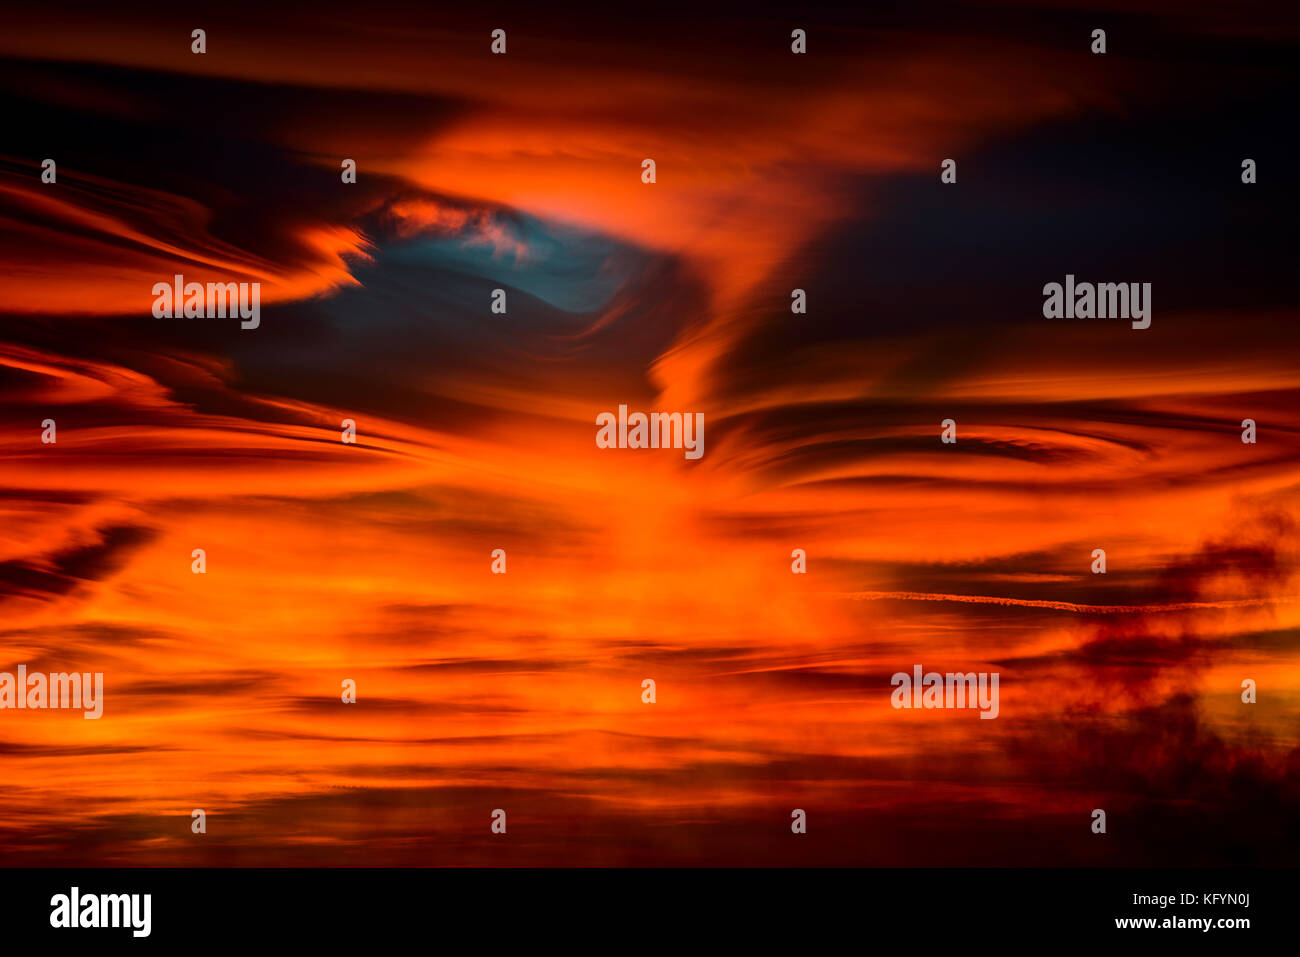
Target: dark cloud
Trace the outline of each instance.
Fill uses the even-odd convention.
[[[134,553],[152,541],[157,533],[156,529],[133,525],[120,525],[103,528],[96,532],[98,540],[91,544],[68,547],[42,557],[41,561],[17,560],[0,562],[0,596],[61,596],[94,582],[106,580],[121,570]]]

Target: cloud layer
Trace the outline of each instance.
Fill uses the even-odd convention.
[[[1095,10],[1011,3],[939,6],[936,12],[806,14],[810,54],[790,55],[788,20],[695,13],[692,27],[576,12],[564,23],[514,10],[507,57],[488,55],[488,28],[414,7],[323,8],[318,17],[226,10],[207,20],[209,53],[189,53],[190,22],[129,10],[19,14],[0,40],[0,93],[11,134],[0,156],[0,397],[0,667],[105,672],[105,714],[0,711],[0,861],[23,864],[1225,864],[1293,861],[1300,796],[1299,594],[1300,336],[1288,254],[1296,189],[1286,176],[1292,16],[1211,7],[1192,17],[1159,2],[1109,12],[1111,55],[1086,52]],[[1153,283],[1153,325],[1042,319],[1041,288],[1065,277]],[[925,668],[1001,673],[1001,715],[891,709],[889,675]],[[706,455],[595,448],[595,415],[619,407],[705,413]],[[180,272],[189,280],[262,282],[263,321],[153,318],[151,286]],[[491,809],[508,810],[509,841],[489,834]],[[807,839],[790,835],[791,809],[809,811]],[[1087,830],[1095,807],[1109,811],[1106,840]],[[1244,156],[1260,162],[1259,184],[1239,183]],[[190,834],[191,809],[208,811],[209,834]],[[957,185],[938,182],[945,157],[958,158]],[[44,157],[58,159],[58,184],[39,182]],[[341,159],[357,159],[357,184],[340,183]],[[508,574],[490,574],[492,549],[507,550]],[[1107,550],[1107,575],[1089,573],[1093,548]],[[656,158],[658,182],[641,184],[642,158]],[[794,548],[808,552],[808,574],[790,574]],[[793,288],[807,290],[808,313],[790,313]],[[495,288],[507,290],[507,315],[487,309]],[[957,445],[938,441],[945,418],[957,421]],[[1258,682],[1258,704],[1240,702],[1244,678]],[[357,682],[357,704],[338,701],[343,679]],[[1241,443],[1244,418],[1257,421],[1259,443]],[[657,704],[640,703],[645,677],[657,681]]]

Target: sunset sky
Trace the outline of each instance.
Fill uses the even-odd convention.
[[[1012,1],[763,12],[697,5],[437,8],[434,4],[215,5],[202,13],[116,4],[33,5],[6,14],[0,56],[0,670],[104,672],[104,712],[0,710],[0,865],[1146,865],[1290,863],[1300,854],[1300,333],[1296,288],[1295,44],[1300,17],[1288,4]],[[1000,673],[1001,714],[892,708],[890,675],[925,670]],[[596,416],[618,408],[704,414],[704,454],[596,447]],[[1152,283],[1152,323],[1042,317],[1044,283],[1078,280]],[[177,274],[196,282],[261,282],[261,327],[226,318],[154,318],[152,286]],[[508,31],[507,55],[489,53],[492,29]],[[791,29],[807,30],[808,54],[791,54]],[[505,316],[488,309],[494,288],[508,291]],[[1107,810],[1107,834],[1090,832],[1092,809]],[[808,834],[790,833],[794,808],[807,811]],[[939,182],[943,159],[957,160],[957,183]],[[206,29],[207,53],[190,52],[192,29]],[[1258,183],[1241,183],[1242,159],[1258,163]]]

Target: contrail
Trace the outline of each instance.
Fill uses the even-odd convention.
[[[1181,602],[1165,604],[1127,605],[1089,605],[1058,601],[1011,598],[1007,597],[897,591],[892,592],[867,591],[859,592],[836,593],[836,597],[858,600],[880,600],[885,599],[923,601],[942,601],[1032,607],[1091,614],[1148,613],[1248,607],[1274,604],[1295,603],[1296,597],[1229,600],[1208,602]]]

